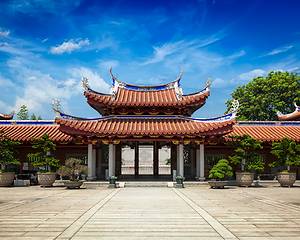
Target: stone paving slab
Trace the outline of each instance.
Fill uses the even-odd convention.
[[[36,186],[19,188],[0,188],[0,239],[117,239],[238,239],[246,240],[291,239],[300,239],[300,188],[260,187],[241,188],[232,186],[222,189],[213,189],[202,187],[192,187],[181,189],[156,187],[144,188],[126,188],[111,189],[99,187],[71,190],[57,187],[49,188],[42,188]]]

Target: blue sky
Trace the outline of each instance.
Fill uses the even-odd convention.
[[[194,117],[213,117],[222,115],[226,109],[225,102],[236,87],[245,84],[258,76],[264,76],[270,71],[287,71],[300,72],[300,0],[276,1],[238,0],[134,1],[111,1],[15,0],[9,1],[1,0],[0,8],[0,112],[7,113],[13,110],[18,113],[21,105],[26,104],[30,113],[40,114],[43,119],[54,119],[50,104],[53,98],[58,98],[61,102],[63,110],[68,114],[83,117],[96,117],[100,115],[86,103],[81,84],[81,76],[86,76],[89,80],[91,88],[97,91],[108,93],[111,86],[110,67],[113,67],[113,73],[120,80],[131,84],[148,85],[167,83],[177,78],[183,68],[184,72],[181,82],[184,94],[191,93],[202,89],[206,78],[210,76],[213,81],[210,95],[205,106],[195,113]]]

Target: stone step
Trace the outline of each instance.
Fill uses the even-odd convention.
[[[124,187],[170,187],[171,183],[167,182],[153,182],[155,181],[148,182],[144,181],[140,182],[136,182],[134,181],[132,182],[126,182],[124,183]]]

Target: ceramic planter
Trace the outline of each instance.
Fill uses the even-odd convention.
[[[239,186],[243,186],[247,187],[251,185],[253,183],[254,179],[254,173],[250,172],[236,172],[236,179],[238,183]]]
[[[281,186],[285,186],[292,187],[296,180],[296,173],[290,172],[281,172],[277,173],[277,179]]]
[[[64,181],[65,186],[69,189],[80,188],[80,187],[83,183],[83,181]]]
[[[48,173],[38,173],[38,179],[39,185],[40,183],[43,187],[47,187],[52,186],[55,181],[56,177],[56,173],[50,172]]]
[[[1,187],[6,186],[11,186],[14,181],[14,177],[15,173],[13,172],[0,172],[0,185]]]
[[[219,188],[223,188],[227,185],[228,181],[208,181],[208,184],[212,187],[210,188],[215,188],[215,189]]]

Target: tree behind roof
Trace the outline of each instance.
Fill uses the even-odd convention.
[[[227,108],[226,114],[231,106],[231,102],[234,100],[239,100],[240,106],[239,116],[237,120],[266,121],[277,121],[278,119],[276,112],[279,111],[285,114],[290,113],[294,111],[294,102],[299,104],[300,98],[300,77],[297,73],[281,72],[275,72],[271,71],[265,78],[261,76],[253,79],[254,80],[245,85],[237,87],[231,95],[232,99],[227,100],[226,104]]]

